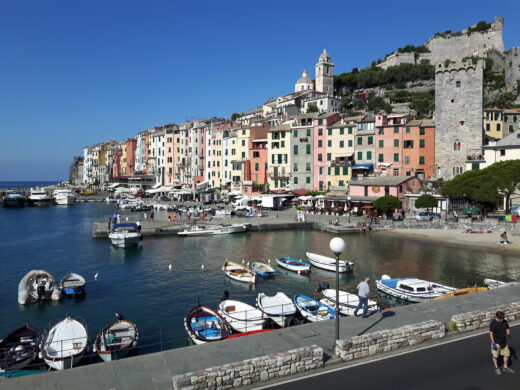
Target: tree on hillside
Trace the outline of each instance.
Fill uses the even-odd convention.
[[[307,113],[314,113],[319,112],[319,110],[317,106],[313,104],[309,104],[307,109]]]
[[[373,206],[377,209],[381,211],[384,211],[387,215],[387,216],[392,212],[397,209],[401,209],[402,207],[402,202],[396,197],[392,195],[386,195],[380,198],[378,198],[375,202],[374,200]]]
[[[239,118],[245,115],[243,112],[237,113],[239,112],[235,112],[231,114],[231,120],[234,121]]]
[[[433,196],[429,194],[424,194],[420,196],[419,196],[415,202],[415,207],[418,208],[425,208],[428,210],[427,211],[438,206],[438,200]]]
[[[383,110],[388,114],[392,112],[392,106],[384,100],[384,98],[377,96],[378,97],[374,97],[369,101],[368,105],[368,109],[371,111],[378,112]]]

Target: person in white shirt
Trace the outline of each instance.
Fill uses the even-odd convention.
[[[370,278],[366,277],[363,281],[359,283],[357,287],[358,291],[359,302],[358,305],[354,311],[354,314],[357,318],[357,311],[363,307],[363,313],[362,317],[364,318],[368,318],[367,314],[368,310],[368,302],[370,290],[369,285]]]

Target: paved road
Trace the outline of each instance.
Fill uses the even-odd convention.
[[[354,390],[358,389],[435,390],[443,389],[450,390],[479,390],[520,389],[520,361],[514,358],[512,366],[517,372],[516,374],[503,374],[497,377],[494,372],[489,349],[489,336],[485,334],[441,345],[383,360],[351,367],[317,376],[303,378],[296,381],[270,386],[273,390],[332,389],[343,389]],[[520,325],[512,329],[513,333],[512,346],[520,356]]]

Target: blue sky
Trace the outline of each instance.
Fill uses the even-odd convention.
[[[244,111],[258,106],[268,98],[289,92],[305,67],[314,78],[314,66],[321,51],[326,47],[336,65],[336,74],[366,65],[405,44],[423,44],[434,32],[461,29],[480,20],[492,21],[495,16],[505,16],[504,42],[506,47],[520,46],[520,6],[518,1],[373,1],[369,3],[340,1],[319,2],[313,1],[134,1],[68,0],[24,1],[0,0],[0,180],[66,180],[72,156],[81,154],[83,146],[111,139],[120,140],[134,135],[140,130],[168,122],[181,123],[187,119],[215,116],[229,117],[233,111]]]

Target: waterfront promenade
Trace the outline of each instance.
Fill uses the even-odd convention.
[[[129,358],[109,363],[101,363],[63,371],[10,379],[0,381],[0,389],[67,389],[72,388],[76,390],[91,389],[173,389],[172,376],[247,359],[286,351],[304,346],[317,345],[325,350],[326,367],[339,367],[349,364],[338,360],[334,354],[334,320],[287,328],[237,339],[177,349]],[[389,309],[365,319],[352,317],[341,317],[340,334],[341,339],[386,329],[394,329],[404,325],[417,323],[429,320],[437,320],[447,324],[453,315],[520,301],[520,285],[465,296]],[[488,350],[489,340],[483,340],[482,350],[482,358],[488,362],[491,372],[491,361]],[[393,360],[389,359],[385,364],[392,368]],[[513,343],[513,347],[518,349],[520,345]],[[453,371],[447,375],[457,375]],[[432,359],[432,366],[437,363]]]

